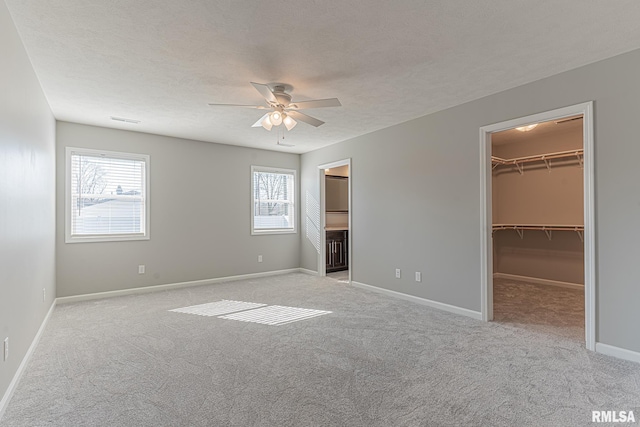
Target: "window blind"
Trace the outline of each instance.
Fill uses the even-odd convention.
[[[110,154],[97,154],[92,152],[70,151],[70,217],[71,237],[98,236],[138,235],[142,236],[146,234],[146,170],[148,157],[143,156],[139,158]]]

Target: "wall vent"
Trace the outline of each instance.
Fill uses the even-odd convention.
[[[140,120],[129,119],[120,117],[110,116],[111,120],[123,122],[128,123],[136,124],[140,123]]]

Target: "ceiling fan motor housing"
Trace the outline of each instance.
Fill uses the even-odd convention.
[[[291,100],[291,95],[285,92],[285,87],[281,85],[278,85],[274,86],[273,94],[274,96],[277,100],[279,105],[280,105],[285,108],[290,104]]]

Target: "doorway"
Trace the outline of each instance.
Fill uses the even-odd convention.
[[[485,321],[494,320],[494,304],[504,304],[505,279],[527,280],[534,285],[517,289],[525,291],[520,295],[529,305],[525,308],[531,311],[533,300],[526,300],[528,294],[539,298],[547,292],[575,294],[577,290],[568,288],[584,279],[584,336],[587,349],[595,350],[595,265],[593,172],[593,130],[592,103],[589,102],[487,126],[480,128],[481,162],[481,265],[482,273],[481,284],[482,316]],[[553,213],[542,206],[541,195],[530,194],[536,206],[528,204],[526,189],[538,175],[549,185],[556,177],[558,188],[567,183],[561,168],[573,162],[582,167],[580,192],[574,199],[570,209],[562,209]],[[581,127],[581,148],[547,150],[537,143],[535,155],[522,152],[523,146],[499,147],[500,142],[504,143],[510,137],[516,140],[534,140],[523,135],[534,130],[536,124],[540,133],[554,131],[558,126]],[[574,254],[579,252],[575,248],[583,245],[584,254],[579,264],[570,260],[559,260],[558,254],[570,247]],[[539,280],[533,279],[532,268],[544,269]],[[554,272],[560,261],[565,261],[564,270]],[[564,290],[546,288],[549,284],[564,287]],[[554,245],[562,249],[555,252],[549,249]],[[551,200],[556,191],[549,191],[548,195]],[[496,170],[503,175],[495,180]],[[574,280],[556,280],[571,276]],[[558,167],[552,179],[554,165]],[[512,298],[508,303],[512,303],[518,298]],[[508,307],[499,307],[508,311]]]
[[[351,159],[345,159],[318,166],[318,173],[320,196],[320,222],[321,226],[320,239],[320,249],[318,259],[318,271],[321,276],[327,276],[344,283],[350,283],[352,275],[352,227],[351,190],[352,186]]]

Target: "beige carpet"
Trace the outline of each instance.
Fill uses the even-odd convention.
[[[580,290],[501,279],[494,279],[494,321],[505,324],[541,333],[558,335],[580,343],[584,346],[585,340],[584,290]]]
[[[336,280],[340,282],[348,282],[349,278],[349,270],[344,270],[340,271],[329,273],[326,276],[331,279]]]

